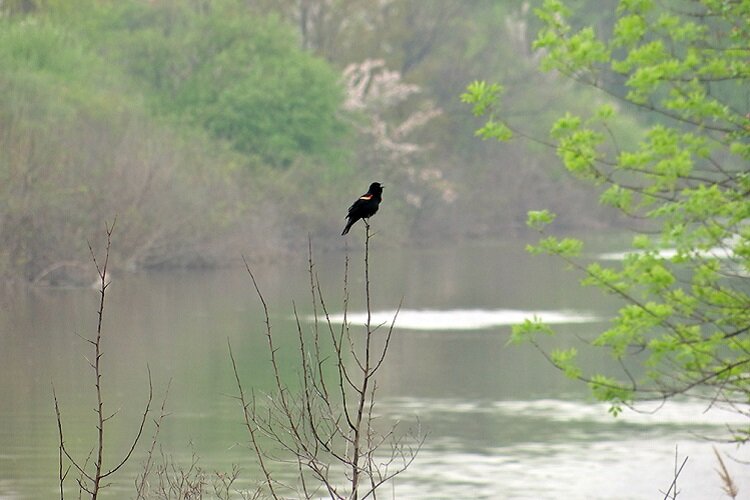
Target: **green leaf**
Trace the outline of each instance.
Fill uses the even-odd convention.
[[[643,38],[648,27],[646,20],[640,14],[631,14],[620,18],[615,25],[614,30],[614,37],[613,44],[616,46],[632,46]]]
[[[526,250],[533,254],[547,253],[547,254],[570,258],[579,256],[583,247],[583,241],[573,238],[564,238],[560,239],[550,236],[540,240],[536,246],[528,245]]]
[[[535,336],[539,334],[549,335],[553,335],[555,332],[538,317],[534,315],[534,317],[524,319],[523,323],[515,325],[513,325],[509,342],[516,344],[528,341],[532,341]]]
[[[573,379],[579,379],[582,375],[582,370],[576,363],[578,351],[574,348],[569,348],[567,349],[558,349],[554,350],[550,353],[550,357],[554,365],[563,371],[566,377]]]
[[[527,220],[526,222],[527,226],[538,231],[542,230],[548,225],[553,222],[557,215],[553,213],[545,209],[546,210],[534,211],[529,211],[527,214]]]
[[[472,113],[476,116],[481,116],[488,112],[491,107],[499,103],[499,97],[503,90],[502,86],[497,83],[488,84],[487,82],[477,80],[468,85],[465,93],[461,94],[460,98],[462,102],[469,104],[473,104]]]
[[[480,128],[474,133],[483,139],[495,139],[499,141],[505,141],[510,140],[513,136],[512,132],[503,122],[498,122],[491,118]]]

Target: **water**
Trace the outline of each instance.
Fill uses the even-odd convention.
[[[675,462],[689,457],[678,483],[682,499],[722,498],[716,461],[705,435],[722,435],[726,424],[745,424],[736,414],[708,411],[704,404],[686,400],[670,404],[655,413],[626,412],[615,420],[603,405],[592,402],[584,386],[564,379],[532,346],[507,346],[511,325],[533,314],[555,323],[560,334],[549,345],[567,345],[601,330],[617,304],[593,290],[578,288],[577,278],[552,259],[526,256],[520,240],[420,250],[380,248],[376,239],[371,258],[374,322],[390,323],[398,303],[403,298],[389,354],[380,377],[376,410],[384,426],[400,421],[404,430],[418,425],[427,438],[413,465],[384,489],[381,496],[414,499],[497,498],[662,498],[672,479]],[[170,390],[155,459],[188,466],[194,461],[210,480],[214,472],[240,469],[236,487],[249,488],[260,478],[243,429],[227,347],[231,342],[245,386],[261,393],[272,386],[260,304],[243,268],[217,271],[115,275],[106,300],[103,349],[105,409],[117,413],[107,426],[107,461],[113,465],[127,450],[147,397],[150,368],[157,412],[169,380]],[[86,358],[92,355],[85,339],[95,333],[97,292],[89,289],[37,289],[5,289],[0,304],[0,499],[54,498],[57,493],[57,432],[52,395],[53,381],[61,407],[66,445],[83,462],[95,438],[93,377]],[[305,257],[279,264],[256,266],[256,276],[267,301],[287,380],[295,380],[294,352],[296,339],[293,301],[306,328],[312,314]],[[315,266],[334,321],[341,321],[343,255],[317,257]],[[154,429],[149,424],[131,461],[114,476],[105,498],[131,498]],[[365,321],[361,253],[352,252],[349,320],[355,324]],[[727,460],[743,495],[750,490],[743,465]],[[583,359],[591,370],[608,370],[608,359],[583,351]],[[747,460],[747,451],[722,444],[721,450]],[[284,477],[294,473],[282,463],[273,467]],[[74,481],[68,481],[68,496],[74,498]],[[602,253],[622,250],[604,245]]]

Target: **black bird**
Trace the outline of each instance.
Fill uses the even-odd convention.
[[[348,221],[342,233],[343,236],[348,233],[352,225],[361,219],[368,219],[378,211],[379,205],[382,200],[382,196],[383,186],[377,182],[373,182],[370,186],[367,193],[358,198],[351,206],[348,210]]]

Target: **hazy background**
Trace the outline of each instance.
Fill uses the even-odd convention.
[[[551,119],[566,109],[579,109],[604,97],[537,70],[537,55],[531,50],[536,21],[529,2],[478,0],[345,0],[188,0],[182,1],[4,0],[0,10],[0,276],[35,282],[92,281],[86,241],[101,239],[105,222],[117,217],[114,266],[129,269],[214,266],[228,263],[243,253],[255,260],[278,258],[305,246],[310,233],[319,248],[341,248],[345,239],[339,237],[347,206],[375,179],[386,184],[384,208],[378,216],[391,244],[426,245],[469,238],[493,238],[522,230],[528,209],[549,208],[560,214],[559,227],[598,228],[612,223],[612,216],[596,208],[596,194],[573,181],[559,166],[552,149],[535,141],[484,142],[473,135],[479,123],[459,97],[468,83],[476,79],[504,82],[504,113],[522,133],[546,140]],[[579,11],[605,31],[613,11],[601,2],[589,2],[598,8]]]

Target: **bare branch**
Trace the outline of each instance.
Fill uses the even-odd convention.
[[[147,486],[147,480],[152,466],[154,453],[163,419],[167,416],[166,409],[166,404],[172,381],[170,378],[167,385],[162,402],[159,415],[154,421],[155,430],[151,440],[151,444],[147,453],[145,463],[140,478],[136,478],[136,491],[137,495],[136,500],[144,499],[144,497]]]
[[[230,340],[227,341],[234,375],[239,393],[239,397],[243,408],[243,414],[245,426],[248,430],[255,453],[262,471],[266,480],[266,483],[273,498],[278,500],[279,496],[276,493],[274,487],[274,481],[268,468],[265,463],[265,456],[260,447],[256,433],[256,427],[248,411],[251,404],[254,408],[254,403],[250,403],[246,400],[245,393],[239,375],[235,358],[232,351]]]
[[[265,319],[265,336],[275,383],[275,390],[261,401],[248,400],[239,377],[236,359],[229,344],[230,357],[249,440],[273,497],[277,499],[282,489],[290,489],[305,498],[314,498],[324,489],[331,498],[357,500],[363,495],[376,498],[376,489],[409,466],[421,445],[412,448],[404,446],[395,435],[395,427],[381,435],[374,428],[377,383],[374,376],[384,362],[394,328],[396,316],[391,322],[381,346],[375,333],[382,325],[372,325],[369,265],[370,227],[366,220],[365,261],[365,298],[368,317],[363,329],[351,330],[347,320],[349,258],[347,253],[344,280],[344,320],[339,330],[334,327],[315,271],[310,238],[308,242],[308,271],[313,314],[311,333],[303,325],[297,305],[293,300],[292,309],[296,326],[300,390],[292,390],[283,382],[280,369],[282,358],[273,336],[268,308],[256,279],[245,260],[245,266],[262,305]],[[297,476],[296,484],[282,484],[273,478],[268,465],[269,460],[295,465]],[[280,456],[270,456],[260,441],[260,435],[271,440],[281,451]],[[381,446],[389,443],[391,447],[390,457],[382,461],[377,457]],[[321,336],[320,327],[327,328],[328,335]],[[325,368],[330,361],[335,365],[330,371]],[[348,484],[342,488],[342,475]],[[355,331],[364,333],[362,337],[356,336]],[[262,411],[257,404],[266,405]]]

